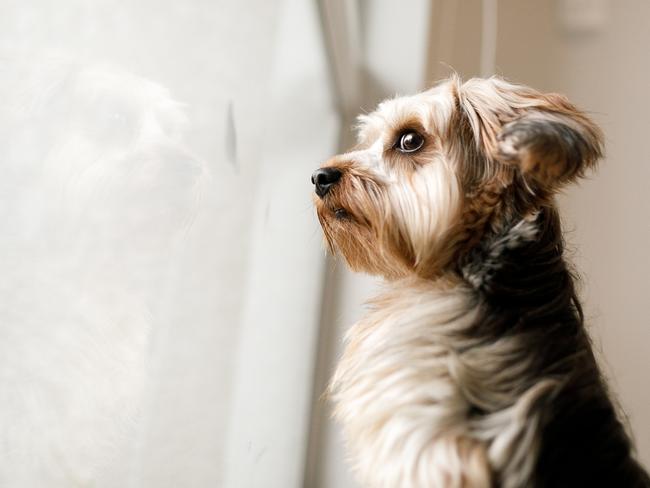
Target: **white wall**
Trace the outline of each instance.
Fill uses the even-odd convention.
[[[339,133],[339,122],[329,84],[330,79],[316,3],[299,0],[284,0],[279,13],[278,35],[270,84],[270,110],[267,116],[260,175],[257,182],[247,290],[247,299],[238,333],[236,360],[230,370],[234,386],[229,417],[228,449],[225,461],[225,488],[301,487],[307,450],[313,376],[325,262],[319,226],[311,205],[310,174],[335,150]]]

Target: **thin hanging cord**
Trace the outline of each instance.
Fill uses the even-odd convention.
[[[480,73],[482,77],[488,77],[495,74],[496,68],[497,32],[497,0],[482,0],[482,23],[481,44],[480,67]]]

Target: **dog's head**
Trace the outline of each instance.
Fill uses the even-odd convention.
[[[184,105],[176,101],[164,86],[114,66],[102,64],[90,65],[56,59],[36,63],[9,60],[0,64],[8,75],[0,81],[0,91],[6,99],[0,121],[3,136],[0,141],[4,172],[0,188],[0,208],[6,208],[0,227],[8,237],[0,246],[16,249],[31,262],[62,263],[105,284],[111,282],[116,289],[125,289],[127,281],[142,289],[151,290],[158,275],[164,273],[176,242],[187,230],[201,206],[200,197],[208,179],[207,165],[193,154],[187,141],[191,132]]]
[[[332,158],[312,175],[317,213],[330,249],[341,253],[353,269],[394,278],[415,274],[424,277],[434,276],[455,263],[456,259],[490,232],[499,231],[507,222],[531,216],[543,206],[552,204],[552,195],[562,187],[585,173],[602,155],[602,133],[588,118],[560,95],[541,93],[524,86],[512,84],[497,78],[475,79],[462,83],[455,77],[421,94],[384,101],[373,114],[360,116],[358,144],[353,150]]]

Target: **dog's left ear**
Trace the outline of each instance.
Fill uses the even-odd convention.
[[[602,154],[602,133],[598,127],[563,96],[555,94],[543,94],[524,86],[509,83],[497,78],[486,80],[470,80],[462,86],[462,102],[478,141],[491,159],[505,165],[516,166],[526,181],[532,186],[552,191],[584,174],[587,169],[593,167]]]

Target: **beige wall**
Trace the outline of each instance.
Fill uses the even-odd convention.
[[[558,11],[561,2],[526,0],[499,0],[497,73],[515,81],[531,85],[541,90],[561,92],[592,115],[606,133],[607,156],[596,173],[577,187],[570,188],[560,199],[572,258],[582,276],[582,297],[596,347],[600,350],[603,366],[630,422],[642,461],[650,466],[650,313],[647,307],[650,235],[648,188],[650,180],[650,118],[650,31],[646,28],[650,17],[650,3],[645,0],[610,1],[608,19],[600,29],[586,33],[569,32],[560,22]],[[429,67],[429,79],[435,79],[448,70],[439,60],[453,66],[465,77],[478,74],[480,37],[480,1],[474,0],[461,2],[436,0],[432,21],[432,54]],[[452,31],[447,27],[450,23],[457,27]]]

